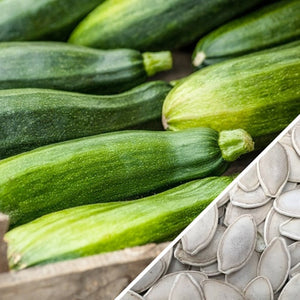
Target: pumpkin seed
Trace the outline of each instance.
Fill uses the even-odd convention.
[[[258,164],[254,163],[249,166],[247,170],[239,180],[238,182],[238,186],[246,192],[250,192],[255,190],[258,188],[259,184],[259,182],[257,172],[257,165]]]
[[[190,228],[182,238],[182,244],[183,250],[187,253],[191,255],[195,255],[201,250],[203,249],[209,244],[213,237],[217,227],[218,223],[218,209],[216,205],[209,208],[203,216],[194,223],[192,228]]]
[[[288,179],[289,181],[299,183],[300,181],[300,157],[296,152],[293,147],[292,147],[288,145],[284,145],[284,147],[287,153],[289,161],[290,167],[290,171]]]
[[[201,300],[204,299],[203,294],[203,293],[200,286],[191,275],[183,273],[181,273],[176,276],[175,280],[171,289],[170,292],[168,299],[171,300],[178,300],[193,299],[197,299]]]
[[[219,243],[217,254],[218,263],[220,271],[226,274],[229,274],[238,270],[242,268],[248,261],[251,257],[255,247],[256,241],[256,237],[257,231],[254,219],[251,215],[244,215],[239,218],[227,228]]]
[[[300,156],[300,126],[295,126],[292,131],[291,137],[292,143],[293,146],[299,156]]]
[[[207,277],[204,273],[203,273],[196,271],[182,271],[180,272],[179,272],[168,274],[164,276],[160,279],[148,290],[144,296],[145,300],[164,300],[168,299],[169,294],[173,285],[177,275],[180,274],[188,274],[192,276],[195,280],[197,282],[201,285],[202,281],[208,278]]]
[[[296,275],[285,285],[279,297],[279,300],[294,300],[299,299],[300,291],[300,273]]]
[[[291,267],[295,266],[296,264],[300,262],[300,242],[298,241],[288,246],[288,249],[290,253],[291,261]]]
[[[247,300],[273,300],[273,292],[272,287],[270,282],[267,277],[261,276],[257,276],[259,277],[256,277],[248,283],[244,290],[244,294]]]
[[[263,235],[258,231],[257,232],[257,237],[256,241],[255,250],[256,251],[259,253],[263,252],[266,247],[266,246]]]
[[[246,192],[236,185],[230,192],[230,199],[232,204],[239,207],[246,208],[254,208],[262,206],[268,202],[271,198],[266,196],[261,186],[258,186],[255,190],[247,192]]]
[[[153,266],[132,288],[132,290],[138,293],[140,293],[146,290],[152,286],[165,272],[167,268],[166,263],[164,259],[159,259]]]
[[[216,280],[210,279],[202,281],[202,285],[205,298],[205,299],[210,300],[222,300],[226,299],[235,300],[243,300],[245,299],[241,292],[238,289],[231,285],[227,283]]]
[[[218,207],[218,215],[219,221],[225,214],[225,209],[226,211],[225,205]]]
[[[279,143],[283,145],[287,145],[292,146],[291,134],[287,133],[279,140]]]
[[[272,286],[274,293],[280,290],[280,289],[284,284],[287,278],[290,267],[291,260],[290,259],[290,255],[285,242],[283,238],[274,238],[266,248],[262,254],[259,261],[257,271],[257,275],[264,276],[268,278]]]
[[[239,270],[233,273],[225,275],[225,281],[233,285],[242,291],[245,287],[252,279],[256,277],[257,267],[259,260],[260,256],[255,250],[247,263]]]
[[[142,296],[135,292],[131,290],[129,290],[122,298],[122,300],[143,300],[144,298]]]
[[[225,227],[218,225],[214,236],[210,243],[208,244],[206,248],[203,249],[195,255],[193,256],[185,252],[182,247],[182,243],[180,241],[178,244],[175,250],[174,254],[177,259],[181,262],[187,264],[189,264],[195,266],[204,266],[209,265],[213,263],[217,260],[217,253],[218,245],[222,236],[226,229]]]
[[[299,273],[300,273],[300,263],[296,264],[293,268],[290,269],[289,273],[289,277],[290,279]]]
[[[219,263],[215,262],[211,264],[206,266],[200,267],[200,271],[204,273],[209,277],[212,276],[216,276],[222,273],[218,270],[218,264]]]
[[[168,274],[181,271],[187,270],[189,269],[189,265],[185,264],[183,264],[174,257],[173,257],[171,261],[168,269],[166,273],[167,274]]]
[[[293,190],[297,188],[297,184],[296,182],[292,182],[288,181],[284,187],[282,191],[282,193],[284,193],[288,191]]]
[[[220,207],[226,204],[229,200],[229,192],[227,192],[221,196],[222,197],[218,199],[217,203],[217,207]]]
[[[300,219],[294,218],[292,218],[283,223],[279,226],[279,230],[281,234],[291,239],[300,241]]]
[[[291,217],[300,218],[300,190],[298,189],[294,189],[296,190],[289,191],[280,195],[279,197],[275,199],[274,204],[274,206],[275,210],[281,214]]]
[[[274,237],[281,237],[279,229],[280,224],[290,219],[289,217],[283,215],[276,212],[274,208],[272,208],[269,212],[266,218],[264,230],[264,240],[266,245],[270,245],[269,244]],[[293,241],[285,237],[283,237],[288,245],[293,243]]]
[[[272,201],[268,202],[264,205],[260,207],[250,209],[249,207],[248,209],[244,208],[238,207],[234,205],[233,206],[231,202],[227,205],[225,216],[224,223],[227,227],[231,224],[239,217],[246,214],[251,214],[253,217],[255,221],[256,225],[258,225],[264,221],[269,211],[272,207]]]
[[[289,173],[289,163],[287,154],[283,146],[277,143],[258,160],[257,167],[258,178],[261,185],[266,195],[272,197],[277,197],[280,193],[286,183],[288,179]]]

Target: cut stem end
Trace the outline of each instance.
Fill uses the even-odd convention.
[[[172,56],[170,51],[163,51],[161,52],[146,52],[142,54],[144,63],[145,70],[148,76],[152,76],[161,71],[165,71],[171,69],[173,63]]]

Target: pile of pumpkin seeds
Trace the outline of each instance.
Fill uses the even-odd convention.
[[[299,299],[300,295],[300,124],[298,123],[267,151],[256,159],[237,181],[227,194],[206,209],[177,243],[132,287],[122,299],[170,300],[191,299],[220,300],[237,300],[241,299],[254,300],[268,300],[277,299],[284,300]]]

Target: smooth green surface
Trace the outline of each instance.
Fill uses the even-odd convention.
[[[286,127],[300,112],[300,92],[299,88],[300,76],[300,46],[280,48],[249,55],[223,62],[200,70],[191,75],[174,87],[168,95],[163,106],[164,127],[173,130],[179,130],[202,126],[206,126],[219,131],[240,128],[246,130],[257,142],[264,136],[277,133]]]
[[[145,69],[147,69],[147,62],[144,62],[142,54],[139,51],[127,49],[105,50],[98,50],[90,48],[63,43],[53,42],[8,42],[4,43],[0,43],[0,89],[29,88],[46,88],[71,91],[88,92],[97,92],[103,94],[109,94],[121,92],[136,86],[146,81],[147,77]],[[150,66],[154,74],[157,69],[161,72],[162,66],[171,67],[169,63],[167,66],[163,60],[160,64]],[[165,59],[166,55],[161,58]]]
[[[0,23],[0,41],[16,41],[35,40],[45,38],[51,34],[60,32],[65,30],[70,31],[83,17],[104,1],[102,0],[22,0],[2,0],[0,3],[0,10],[1,14]]]
[[[261,3],[268,2],[264,0],[244,1],[228,0],[153,0],[107,0],[90,13],[75,29],[71,35],[69,42],[103,49],[118,48],[131,48],[145,51],[150,50],[158,50],[176,48],[190,43],[204,34],[227,21]]]
[[[128,128],[133,126],[137,127],[142,126],[147,122],[154,121],[160,119],[163,101],[171,88],[168,84],[162,81],[153,81],[141,85],[129,91],[120,94],[109,96],[101,96],[43,89],[24,89],[0,90],[0,159],[52,143]]]
[[[254,12],[230,22],[213,31],[201,39],[196,46],[193,56],[193,62],[194,66],[199,67],[202,65],[208,65],[242,55],[260,50],[269,48],[296,40],[300,38],[300,0],[287,1],[285,0],[264,7]]]
[[[229,165],[222,157],[221,151],[218,145],[218,132],[208,128],[198,128],[179,132],[132,131],[106,133],[96,136],[78,139],[42,147],[32,151],[5,159],[0,162],[0,211],[9,215],[11,226],[15,226],[32,220],[44,214],[70,207],[91,203],[115,201],[135,198],[172,186],[181,182],[213,175],[221,175]]]
[[[9,247],[8,252],[11,268],[19,269],[38,264],[42,264],[60,260],[69,259],[121,249],[153,242],[160,242],[172,239],[183,229],[231,182],[232,177],[212,177],[186,183],[170,190],[138,200],[81,206],[46,215],[32,222],[9,231],[5,237]]]

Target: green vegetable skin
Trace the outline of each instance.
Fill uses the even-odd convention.
[[[179,130],[202,126],[210,127],[218,131],[241,128],[247,131],[253,137],[257,147],[265,146],[270,141],[268,137],[277,133],[286,127],[300,112],[300,94],[299,90],[300,72],[300,45],[293,47],[281,47],[259,53],[253,54],[230,60],[199,70],[178,83],[167,96],[163,106],[163,119],[164,127],[173,130]]]
[[[253,150],[253,144],[249,135],[241,130],[220,133],[208,128],[199,128],[180,132],[127,131],[108,133],[47,146],[0,161],[0,211],[9,215],[12,227],[25,223],[45,214],[67,208],[85,204],[116,201],[136,198],[177,184],[181,182],[223,173],[228,165],[228,161],[232,161],[242,154]]]
[[[153,81],[141,85],[129,91],[120,94],[109,96],[100,96],[44,89],[22,89],[4,90],[0,91],[0,122],[1,126],[0,133],[0,159],[36,148],[40,146],[81,137],[128,128],[133,126],[140,127],[145,126],[146,122],[150,128],[150,123],[161,118],[161,113],[163,101],[171,88],[170,85],[162,81]]]
[[[232,0],[159,0],[152,1],[146,0],[107,0],[90,13],[75,29],[71,35],[69,41],[71,43],[104,49],[117,48],[130,48],[142,50],[156,50],[176,48],[188,44],[218,26],[240,14],[254,7],[258,4],[269,2],[265,0],[244,1]]]
[[[0,89],[28,88],[26,87],[56,89],[69,91],[88,92],[98,92],[102,94],[109,94],[121,92],[136,86],[146,81],[147,77],[153,75],[157,72],[172,68],[172,60],[170,52],[146,53],[142,54],[135,50],[126,49],[106,50],[99,50],[57,42],[7,42],[5,43],[0,43]]]
[[[134,201],[130,201],[96,204],[81,206],[49,214],[12,230],[6,234],[5,239],[8,243],[8,251],[10,267],[14,269],[20,269],[34,265],[75,258],[116,250],[152,242],[160,242],[172,239],[183,229],[231,182],[232,177],[211,177],[186,183],[161,193]]]
[[[50,34],[63,31],[67,29],[70,31],[70,26],[74,26],[79,21],[88,13],[105,0],[62,0],[0,0],[0,7],[1,14],[0,23],[0,41],[13,41],[36,40],[46,37]]]
[[[292,1],[281,1],[262,8],[254,12],[230,22],[220,27],[201,39],[198,43],[193,54],[193,65],[197,67],[208,65],[249,53],[269,48],[299,39],[300,35],[300,0]]]

